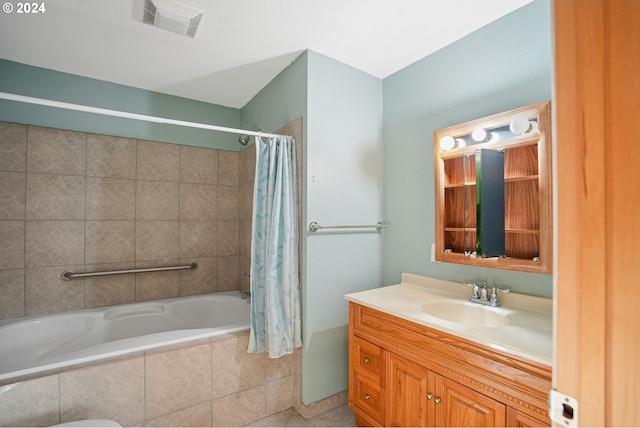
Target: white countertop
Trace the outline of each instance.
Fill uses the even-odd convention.
[[[472,290],[459,283],[404,273],[400,284],[353,293],[345,295],[345,299],[413,322],[470,340],[497,350],[550,366],[552,365],[552,299],[516,293],[499,294],[499,298],[501,307],[487,309],[509,316],[508,324],[495,328],[471,326],[444,320],[428,314],[421,309],[425,304],[451,301],[460,302],[468,301]],[[481,306],[475,302],[468,304]]]

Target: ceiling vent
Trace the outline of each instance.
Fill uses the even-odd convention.
[[[193,38],[204,13],[202,9],[195,7],[178,0],[145,0],[143,22],[178,34],[188,36]]]

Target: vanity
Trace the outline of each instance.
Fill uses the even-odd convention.
[[[400,284],[345,295],[349,303],[349,404],[356,414],[356,423],[360,426],[550,426],[547,410],[547,399],[551,386],[552,344],[552,299],[515,293],[499,294],[500,307],[469,302],[471,290],[459,283],[404,273]]]

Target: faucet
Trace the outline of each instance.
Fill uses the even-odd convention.
[[[479,284],[475,282],[468,282],[464,281],[463,285],[472,287],[472,293],[470,298],[470,302],[476,303],[493,307],[499,307],[500,303],[498,299],[498,292],[509,293],[511,289],[507,288],[501,288],[496,286],[490,287],[488,286],[487,281],[483,281]],[[488,288],[492,289],[490,295]]]

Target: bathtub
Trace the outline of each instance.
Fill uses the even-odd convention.
[[[241,331],[249,330],[250,310],[250,300],[241,298],[238,291],[234,291],[90,309],[49,315],[8,320],[0,323],[0,382],[4,384],[11,379],[40,374],[58,369],[119,356],[138,351]]]

